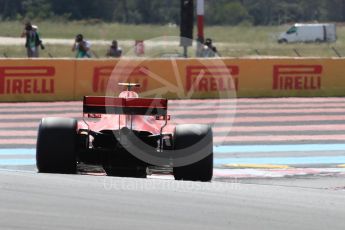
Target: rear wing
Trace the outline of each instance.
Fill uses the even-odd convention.
[[[139,98],[118,98],[114,97],[94,96],[85,96],[83,104],[83,114],[107,114],[130,115],[136,115],[159,116],[166,116],[167,114],[168,99],[161,99]]]

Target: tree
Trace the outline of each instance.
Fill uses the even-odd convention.
[[[25,12],[25,17],[29,18],[30,19],[36,18],[42,19],[46,19],[52,16],[51,5],[51,1],[49,0],[26,0],[22,1],[22,6]]]
[[[244,21],[247,21],[252,22],[252,18],[249,14],[246,8],[242,5],[240,1],[234,1],[230,2],[226,1],[218,1],[209,2],[208,6],[207,4],[206,16],[207,22],[210,24],[224,25],[225,24],[232,25],[236,25]]]
[[[329,1],[325,1],[325,5],[326,13],[325,18],[331,21],[343,22],[345,19],[345,0],[327,0]]]
[[[137,24],[141,23],[156,24],[161,24],[172,23],[179,24],[180,18],[180,1],[174,0],[67,0],[0,0],[0,19],[5,20],[13,20],[21,16],[33,19],[39,18],[44,19],[49,19],[53,16],[63,17],[72,20],[97,19],[108,22],[131,23]],[[294,22],[323,21],[328,21],[345,22],[345,0],[254,0],[206,0],[206,16],[205,20],[208,25],[224,25],[222,24],[236,25],[244,22],[248,22],[257,25],[275,25]]]
[[[22,1],[20,0],[0,0],[0,17],[3,19],[13,19],[17,17],[17,15],[19,15],[23,14]]]

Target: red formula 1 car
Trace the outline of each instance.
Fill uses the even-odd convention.
[[[131,91],[131,87],[137,87],[137,84],[125,83],[120,85],[128,87],[126,91],[120,93],[119,97],[107,97],[85,96],[83,104],[83,120],[79,122],[75,119],[67,118],[43,118],[39,126],[36,153],[37,170],[42,173],[76,173],[81,165],[101,166],[108,176],[132,177],[145,178],[148,174],[157,173],[173,173],[175,180],[208,181],[212,180],[213,164],[213,136],[211,127],[207,125],[187,124],[181,124],[174,126],[168,124],[170,117],[167,113],[168,99],[158,99],[140,98],[136,92]],[[89,122],[90,118],[97,119],[97,122]]]

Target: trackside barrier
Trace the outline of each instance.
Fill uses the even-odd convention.
[[[30,101],[51,101],[72,100],[75,98],[73,93],[75,87],[74,83],[75,75],[75,62],[68,60],[39,60],[17,59],[11,59],[7,60],[3,59],[0,62],[0,102],[11,101],[11,102]]]
[[[89,59],[85,60],[67,59],[39,59],[35,60],[23,59],[0,59],[0,102],[42,101],[82,100],[84,95],[102,95],[113,96],[124,89],[117,86],[117,82],[138,82],[143,86],[137,90],[144,96],[166,97],[171,98],[226,98],[230,96],[247,97],[266,97],[345,96],[345,58],[264,58],[260,59],[254,58],[230,59],[179,59],[175,60],[165,59],[111,59],[97,60]]]

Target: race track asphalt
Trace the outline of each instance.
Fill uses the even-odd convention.
[[[267,230],[286,229],[320,230],[327,229],[344,229],[345,221],[344,217],[345,213],[345,190],[341,188],[330,187],[330,181],[326,180],[310,186],[306,182],[302,186],[272,184],[264,185],[245,183],[224,183],[218,182],[202,183],[179,182],[170,180],[117,178],[73,175],[59,175],[39,174],[27,172],[15,172],[1,171],[0,176],[0,229],[30,229],[34,230],[59,229],[79,230],[98,229],[148,229],[152,230],[171,229],[227,229],[263,229]]]

